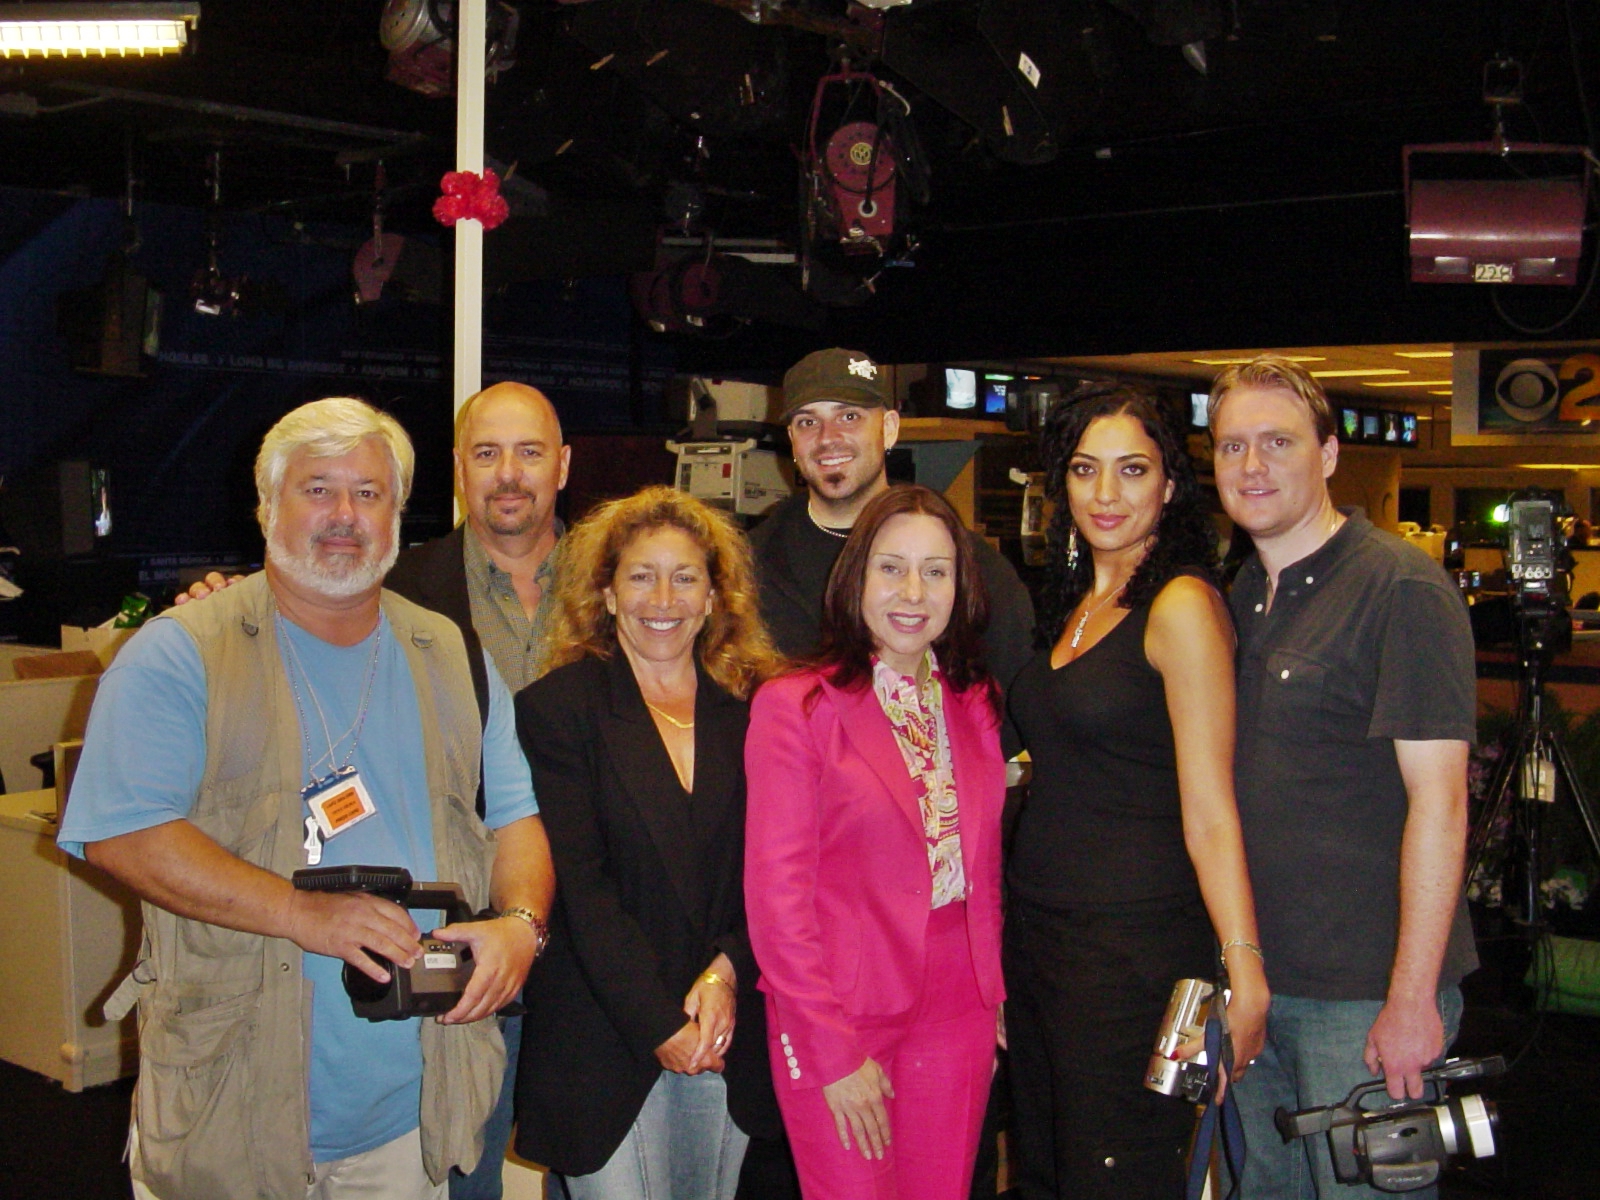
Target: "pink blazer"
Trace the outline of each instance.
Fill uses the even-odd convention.
[[[856,1017],[889,1017],[910,1011],[922,989],[931,882],[918,793],[872,686],[845,693],[809,671],[770,681],[754,697],[745,751],[748,788],[745,888],[749,934],[761,975],[760,986],[773,1000],[777,1018],[770,1030],[794,1060],[788,1073],[792,1087],[821,1087],[855,1071],[867,1057],[855,1040]],[[1005,773],[995,714],[983,688],[958,694],[945,687],[944,708],[956,781],[964,871],[968,886],[967,921],[980,995],[994,1006],[1004,998],[1000,961],[1000,829]],[[821,694],[806,712],[805,697],[820,684]]]

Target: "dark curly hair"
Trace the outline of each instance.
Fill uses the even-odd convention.
[[[1171,499],[1163,506],[1145,555],[1117,603],[1127,609],[1150,602],[1170,580],[1180,574],[1194,574],[1214,585],[1218,584],[1217,533],[1206,512],[1198,480],[1181,436],[1154,393],[1145,388],[1127,383],[1094,382],[1084,384],[1052,410],[1041,433],[1041,453],[1046,466],[1046,495],[1057,505],[1048,530],[1048,574],[1041,596],[1040,642],[1048,648],[1059,639],[1069,615],[1094,582],[1094,563],[1086,545],[1081,545],[1075,568],[1068,565],[1068,543],[1074,524],[1066,493],[1067,467],[1081,439],[1093,420],[1127,413],[1137,419],[1159,450],[1163,474],[1174,485]]]

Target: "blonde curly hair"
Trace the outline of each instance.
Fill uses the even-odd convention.
[[[615,616],[607,611],[603,589],[612,586],[622,552],[640,536],[668,527],[683,531],[705,553],[714,595],[713,608],[695,642],[701,666],[724,689],[743,700],[784,665],[759,618],[753,562],[746,538],[727,515],[671,487],[657,485],[600,505],[569,530],[559,545],[554,614],[542,673],[585,657],[610,658],[618,646]]]

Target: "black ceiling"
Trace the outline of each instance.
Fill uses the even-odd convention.
[[[571,275],[624,270],[651,243],[669,187],[688,182],[704,193],[709,232],[794,241],[798,222],[798,155],[816,82],[844,38],[877,51],[877,69],[908,98],[930,169],[930,202],[905,214],[921,245],[912,269],[887,272],[878,298],[833,320],[837,331],[908,349],[970,337],[969,353],[1133,348],[1154,338],[1216,344],[1263,342],[1287,271],[1299,287],[1289,306],[1322,324],[1308,342],[1398,319],[1391,339],[1457,337],[1465,314],[1486,312],[1480,299],[1373,289],[1391,268],[1403,273],[1399,156],[1406,142],[1482,140],[1491,126],[1480,92],[1485,61],[1510,54],[1526,68],[1526,103],[1508,115],[1513,138],[1595,144],[1591,115],[1600,98],[1600,7],[1587,0],[1116,0],[923,0],[852,22],[842,0],[747,0],[761,24],[736,11],[737,0],[523,0],[515,65],[491,86],[487,147],[526,187],[505,238],[527,270]],[[221,149],[223,205],[360,227],[371,220],[375,157],[384,158],[390,224],[420,228],[452,157],[454,105],[389,83],[377,26],[383,0],[287,0],[245,5],[208,0],[192,53],[172,61],[0,62],[0,134],[0,184],[120,196],[130,154],[141,199],[199,205],[207,199],[206,155]],[[1171,43],[1206,33],[1204,76]],[[895,317],[955,301],[961,304],[902,330]],[[1040,68],[1032,88],[1013,67],[1021,50]],[[1391,314],[1346,311],[1364,294]],[[1562,306],[1542,297],[1530,302],[1535,316]],[[1074,344],[1037,345],[1054,330]]]

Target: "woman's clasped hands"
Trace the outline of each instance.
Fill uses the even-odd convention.
[[[732,1043],[736,1015],[734,972],[732,965],[725,955],[719,955],[709,968],[698,977],[686,996],[684,1010],[690,1019],[670,1038],[655,1049],[656,1057],[665,1069],[688,1075],[695,1075],[707,1070],[721,1074],[725,1065],[725,1057]]]

